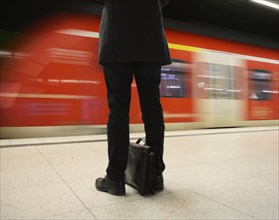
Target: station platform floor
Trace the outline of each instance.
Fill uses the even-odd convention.
[[[165,185],[165,190],[157,194],[143,197],[134,189],[126,185],[126,196],[115,196],[95,190],[95,179],[104,176],[107,163],[107,148],[105,135],[80,136],[48,138],[14,139],[0,141],[1,167],[1,192],[0,197],[1,219],[66,219],[71,220],[88,219],[215,219],[229,220],[234,219],[278,219],[278,127],[252,127],[244,128],[216,129],[166,132],[164,157],[166,165],[166,169],[164,173]],[[134,141],[139,137],[143,137],[143,133],[132,133],[130,141]]]

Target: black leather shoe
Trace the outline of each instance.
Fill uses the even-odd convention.
[[[125,195],[126,193],[125,189],[125,185],[123,181],[114,181],[110,180],[107,176],[104,178],[100,178],[96,179],[95,185],[96,189],[103,192],[107,192],[113,195]]]
[[[158,174],[160,175],[157,175],[155,181],[154,190],[155,192],[159,192],[164,190],[164,179],[162,174]]]

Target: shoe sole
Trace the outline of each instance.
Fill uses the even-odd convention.
[[[112,195],[121,196],[126,194],[126,193],[125,189],[116,189],[118,190],[114,189],[105,189],[107,190],[99,189],[97,187],[97,190],[104,192],[106,192]]]
[[[120,190],[108,189],[107,193],[108,192],[110,194],[114,195],[121,196],[126,194],[125,189]]]

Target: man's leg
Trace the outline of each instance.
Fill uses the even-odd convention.
[[[95,185],[97,190],[109,193],[115,195],[125,195],[124,173],[127,165],[127,161],[129,142],[129,114],[131,94],[131,85],[133,77],[131,64],[103,64],[107,91],[107,95],[109,110],[109,117],[107,125],[108,147],[108,156],[109,162],[106,170],[107,174],[105,178],[97,178]]]
[[[161,65],[154,63],[141,63],[136,65],[135,76],[139,95],[142,114],[142,118],[144,123],[145,128],[146,138],[147,145],[155,147],[157,150],[158,156],[155,167],[157,175],[161,175],[165,168],[165,165],[163,161],[164,141],[164,125],[163,112],[160,101],[160,92],[159,87],[161,79]]]
[[[129,114],[131,94],[131,85],[133,78],[132,70],[131,65],[127,64],[105,64],[104,67],[105,80],[107,88],[107,96],[109,109],[110,109],[107,127],[108,143],[108,151],[109,163],[107,169],[107,175],[111,180],[120,181],[124,181],[124,172],[126,168],[127,164],[127,159],[129,143]]]

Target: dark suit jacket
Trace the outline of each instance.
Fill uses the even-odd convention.
[[[99,61],[100,64],[107,63],[130,62],[148,62],[159,63],[163,65],[171,63],[169,51],[164,31],[162,16],[162,7],[166,5],[170,0],[104,0],[104,6],[100,28]]]

